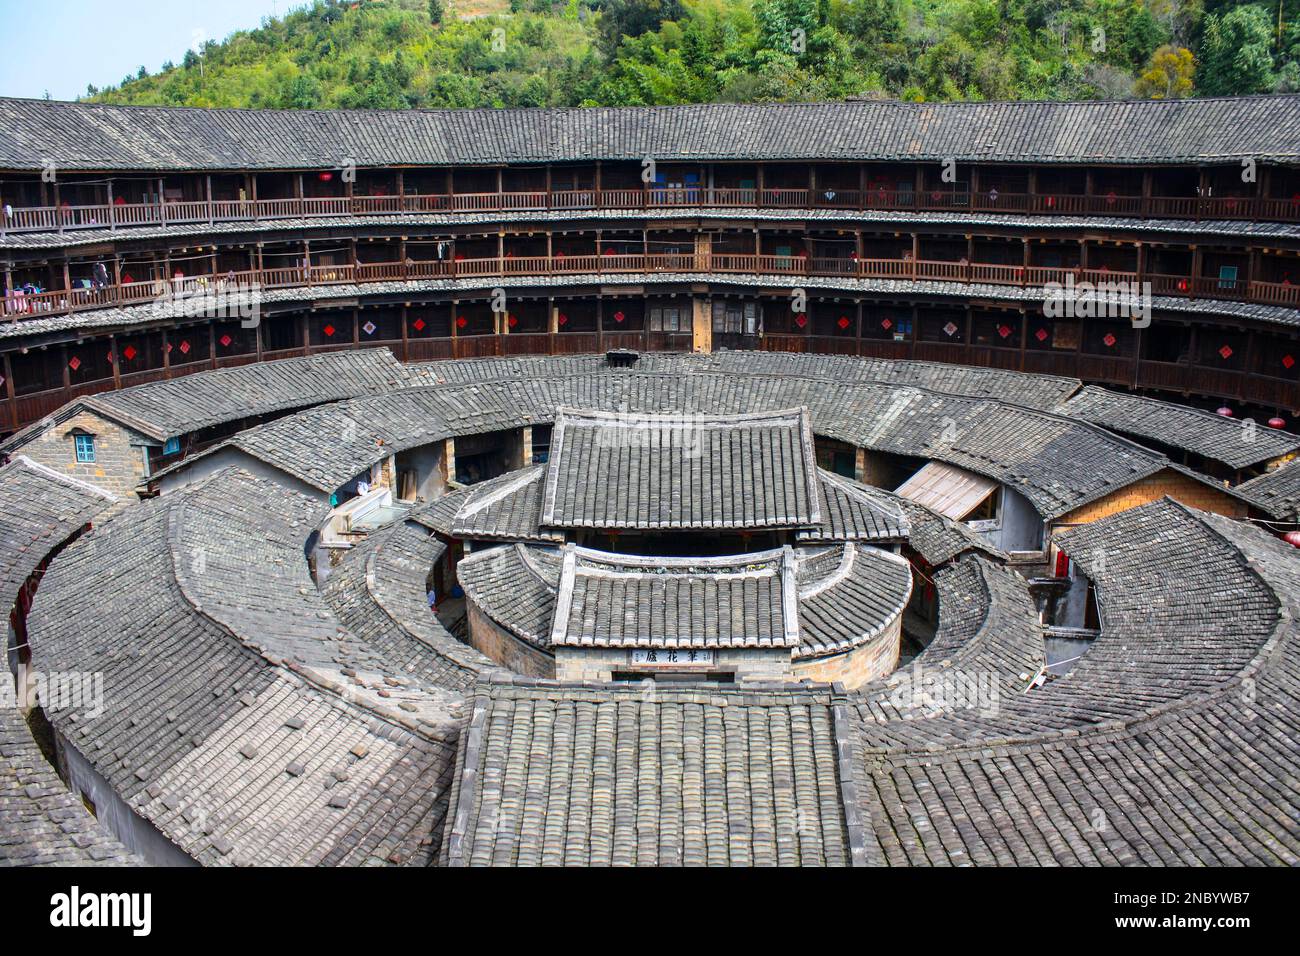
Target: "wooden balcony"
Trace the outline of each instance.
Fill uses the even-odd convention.
[[[184,309],[199,315],[212,315],[214,310],[234,308],[242,296],[269,289],[424,280],[572,275],[579,276],[682,274],[715,275],[736,274],[793,277],[811,276],[1027,287],[1086,282],[1102,288],[1108,283],[1151,282],[1153,295],[1179,298],[1251,302],[1300,309],[1300,288],[1290,284],[1126,272],[907,259],[820,258],[745,254],[682,253],[512,257],[282,267],[38,293],[13,293],[0,302],[0,317],[12,322],[90,310],[157,303],[160,309]]]
[[[638,211],[679,208],[735,208],[780,210],[937,211],[1054,216],[1104,216],[1198,221],[1217,220],[1300,221],[1300,200],[1254,197],[1158,197],[1048,193],[1003,193],[996,191],[805,188],[649,187],[642,188],[320,197],[21,207],[0,211],[0,236],[14,233],[128,229],[132,227],[228,223],[291,219],[367,217],[391,215],[616,210]]]

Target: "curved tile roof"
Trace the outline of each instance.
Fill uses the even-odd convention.
[[[1237,493],[1267,513],[1277,518],[1292,521],[1300,521],[1300,464],[1294,459],[1237,486]]]
[[[332,569],[320,592],[325,602],[355,637],[393,663],[395,671],[459,692],[468,692],[479,677],[498,667],[491,660],[453,637],[433,614],[427,603],[426,579],[435,562],[444,554],[445,546],[410,524],[398,521],[355,544],[338,566]]]
[[[1118,433],[1156,441],[1163,445],[1184,449],[1235,468],[1242,468],[1268,461],[1300,450],[1300,436],[1249,420],[1229,418],[1190,407],[1090,385],[1085,387],[1061,405],[1060,412],[1107,428]]]
[[[800,642],[799,622],[796,614],[795,557],[790,548],[710,558],[643,557],[595,551],[566,545],[549,640],[550,646],[584,647],[702,649],[713,648],[795,648]]]
[[[101,825],[69,791],[38,746],[17,705],[14,679],[6,670],[0,673],[0,866],[129,864],[139,862]],[[0,607],[12,608],[28,579],[54,551],[115,504],[113,498],[95,487],[62,476],[21,456],[0,468]]]
[[[453,756],[458,696],[396,674],[391,661],[347,632],[321,602],[306,570],[303,543],[322,514],[318,504],[276,485],[236,472],[222,472],[184,492],[131,507],[66,549],[46,575],[30,618],[34,665],[48,671],[102,671],[107,705],[97,718],[70,709],[49,709],[52,724],[131,808],[202,864],[320,865],[427,862],[436,855]]]
[[[887,101],[792,104],[715,104],[660,107],[532,109],[273,111],[122,106],[0,98],[0,168],[38,171],[47,160],[66,170],[215,170],[407,165],[467,165],[605,160],[818,160],[850,159],[1072,163],[1102,161],[1112,164],[1296,160],[1300,155],[1300,97],[1291,95],[1212,99],[1057,102],[918,103]]]
[[[800,659],[840,653],[865,643],[881,633],[901,616],[911,596],[913,584],[910,564],[903,558],[878,548],[848,544],[829,549],[833,563],[828,573],[800,582],[798,604],[800,646],[796,656]],[[800,568],[810,557],[800,550]]]
[[[159,442],[206,428],[292,409],[369,394],[383,393],[408,385],[408,372],[386,347],[348,351],[341,351],[202,372],[74,399],[52,415],[33,424],[0,443],[0,452],[16,452],[43,432],[51,421],[64,421],[85,408]]]
[[[561,575],[561,557],[558,551],[515,544],[504,544],[468,554],[457,564],[457,577],[467,597],[494,621],[528,644],[541,649],[547,649]]]
[[[789,376],[728,373],[663,374],[609,370],[588,375],[531,377],[461,385],[428,386],[313,408],[240,433],[225,443],[329,493],[391,453],[449,437],[547,422],[561,405],[633,411],[721,414],[809,406],[814,432],[870,449],[948,462],[1008,484],[1026,496],[1046,519],[1056,517],[1169,466],[1167,458],[1089,424],[1002,402],[942,394],[920,388]]]

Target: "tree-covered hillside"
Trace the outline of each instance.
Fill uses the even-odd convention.
[[[632,105],[724,101],[811,100],[866,96],[927,100],[1032,98],[1169,97],[1300,90],[1300,0],[1242,3],[1229,0],[561,0],[445,0],[318,0],[303,8],[187,54],[183,62],[151,75],[145,67],[116,87],[86,91],[92,99],[114,103],[295,108]]]

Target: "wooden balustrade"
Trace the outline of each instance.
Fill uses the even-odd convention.
[[[290,218],[374,216],[411,213],[484,212],[604,209],[636,210],[671,207],[802,209],[829,208],[888,211],[933,210],[1050,215],[1090,215],[1199,220],[1227,220],[1300,221],[1300,200],[1257,197],[1154,197],[1052,193],[1004,193],[994,189],[977,192],[949,189],[840,189],[835,187],[749,188],[693,186],[671,187],[648,185],[642,188],[435,194],[369,195],[228,200],[188,200],[146,204],[126,203],[7,208],[0,215],[0,234],[94,229],[157,225],[208,223]]]
[[[1038,287],[1050,284],[1089,283],[1104,290],[1107,284],[1151,283],[1151,294],[1157,296],[1249,301],[1288,307],[1300,307],[1300,287],[1282,283],[1071,268],[903,259],[867,259],[720,253],[609,253],[588,255],[512,256],[467,259],[287,266],[190,277],[176,277],[97,287],[85,287],[28,294],[14,292],[0,301],[0,316],[15,321],[93,309],[241,293],[257,287],[273,288],[428,279],[601,274],[678,274],[699,273],[798,276],[813,275],[865,279],[919,279],[942,282],[977,283]]]

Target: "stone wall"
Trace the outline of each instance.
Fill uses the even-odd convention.
[[[493,621],[471,600],[466,597],[466,608],[469,627],[469,644],[489,658],[516,673],[532,677],[551,678],[555,676],[556,663],[554,657],[528,645]]]
[[[627,649],[575,647],[556,647],[555,676],[562,680],[585,681],[611,681],[615,673],[636,673],[651,677],[658,673],[731,673],[739,683],[748,680],[788,682],[792,679],[790,652],[785,648],[750,649],[746,648],[718,649],[714,651],[714,663],[710,665],[683,665],[676,668],[671,665],[655,667],[631,664],[631,652]]]
[[[138,484],[146,477],[144,438],[89,411],[82,411],[67,420],[53,425],[19,449],[19,453],[57,472],[97,486],[117,496],[135,498]],[[95,463],[77,462],[74,436],[78,431],[94,435]]]
[[[897,667],[901,644],[901,614],[890,626],[868,643],[841,654],[796,661],[793,670],[795,679],[824,683],[840,682],[848,689],[854,689],[893,672]]]

